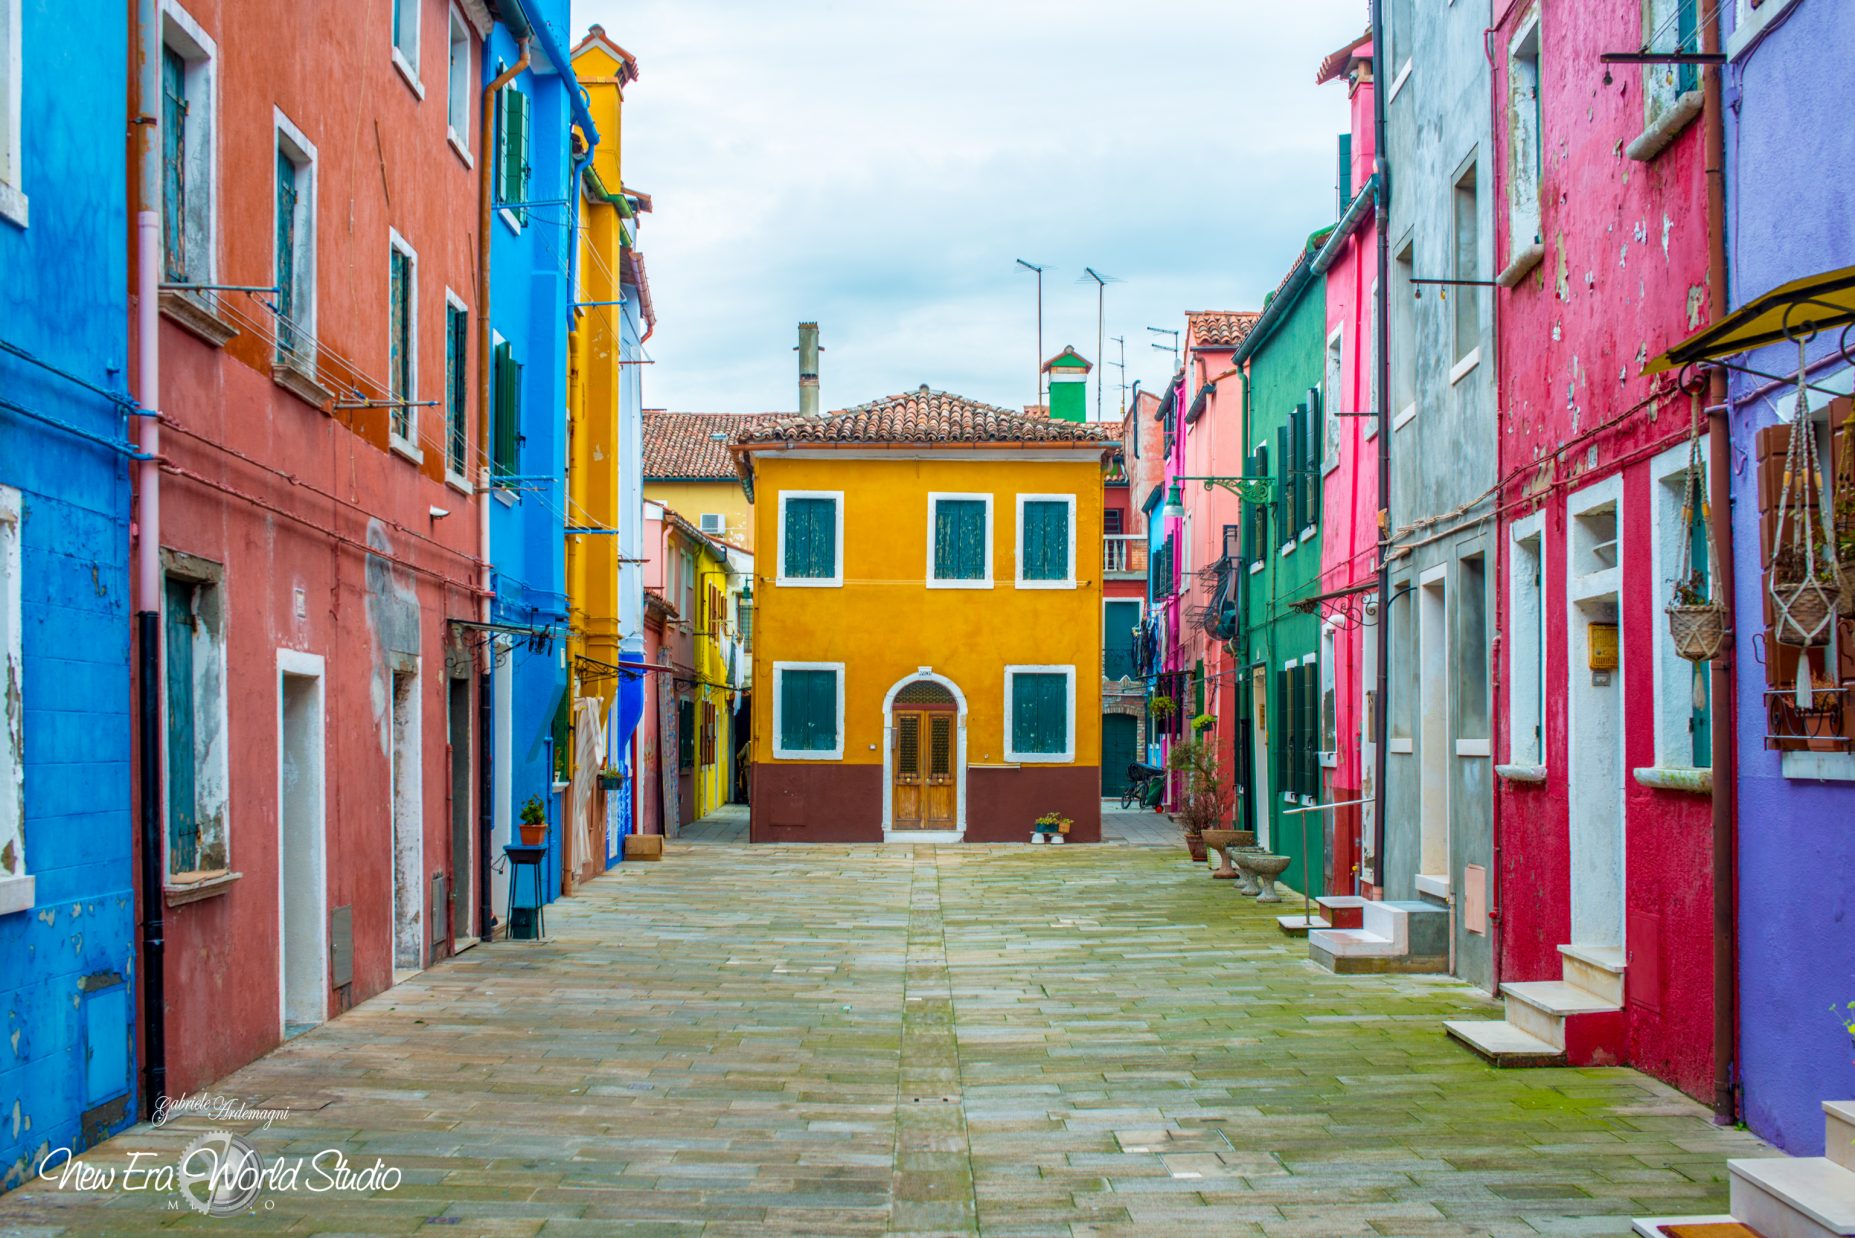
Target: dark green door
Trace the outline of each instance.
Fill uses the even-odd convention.
[[[1127,771],[1129,765],[1139,760],[1137,718],[1122,714],[1104,714],[1102,718],[1102,761],[1101,765],[1102,791],[1104,797],[1118,798],[1128,786]]]
[[[166,580],[166,672],[168,763],[168,842],[170,871],[190,871],[196,869],[198,839],[194,755],[193,586],[188,581]]]

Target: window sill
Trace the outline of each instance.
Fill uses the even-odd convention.
[[[1284,557],[1290,554],[1295,550],[1298,543],[1292,540],[1280,546],[1279,552],[1279,556]]]
[[[1309,525],[1300,532],[1298,539],[1299,542],[1305,542],[1313,538],[1317,531],[1317,526]]]
[[[1253,575],[1261,572],[1265,566],[1263,560],[1255,560],[1250,563],[1248,567],[1249,573]]]
[[[1650,788],[1699,794],[1712,794],[1712,768],[1671,767],[1653,766],[1633,769],[1633,777],[1638,784]]]
[[[1692,90],[1680,95],[1671,106],[1626,147],[1625,155],[1638,163],[1651,161],[1667,148],[1702,111],[1704,96],[1700,90]]]
[[[425,90],[414,68],[406,59],[401,49],[394,45],[392,52],[392,60],[395,68],[418,100],[422,101],[425,96]]]
[[[773,757],[777,760],[804,761],[842,761],[842,751],[797,751],[775,748]],[[691,772],[690,767],[683,767],[679,772]]]
[[[1400,430],[1416,418],[1418,407],[1417,403],[1413,401],[1394,416],[1392,426],[1394,432]]]
[[[161,314],[214,348],[221,348],[240,333],[237,329],[219,317],[196,295],[174,290],[159,292],[158,306]]]
[[[1426,894],[1439,899],[1446,900],[1450,897],[1451,881],[1449,875],[1415,874],[1414,879],[1415,889],[1421,894]]]
[[[1795,0],[1764,0],[1763,4],[1740,19],[1732,34],[1727,38],[1725,50],[1729,61],[1735,62],[1761,41],[1768,30],[1776,26]]]
[[[457,156],[467,169],[474,169],[474,160],[469,150],[456,130],[448,126],[447,131],[447,141]]]
[[[1025,590],[1054,590],[1063,591],[1076,589],[1079,585],[1074,579],[1068,580],[1020,580],[1015,582],[1017,588]]]
[[[1414,754],[1414,740],[1407,737],[1391,737],[1387,743],[1387,749],[1389,753],[1399,755],[1409,755]]]
[[[29,222],[28,199],[24,192],[15,185],[0,182],[0,217],[23,229],[28,227]]]
[[[1075,759],[1073,753],[1051,754],[1020,754],[1007,751],[1003,759],[1009,764],[1073,764]]]
[[[1786,751],[1781,754],[1781,774],[1785,779],[1851,782],[1855,780],[1855,754],[1844,752]]]
[[[1493,768],[1496,775],[1509,782],[1528,784],[1543,784],[1547,778],[1547,768],[1543,765],[1511,764],[1498,764]]]
[[[468,479],[452,471],[447,467],[445,478],[445,484],[462,495],[469,497],[475,497],[475,489]]]
[[[243,876],[239,873],[222,869],[173,874],[164,886],[164,901],[166,906],[175,907],[219,896],[225,893]]]
[[[509,487],[502,485],[492,484],[490,491],[494,499],[506,507],[512,507],[519,502],[519,496],[513,493]]]
[[[29,874],[0,878],[0,916],[29,911],[35,906],[35,878]]]
[[[925,581],[926,588],[937,590],[989,590],[994,588],[994,583],[991,579],[975,580],[945,580],[930,578]]]
[[[317,382],[312,372],[300,366],[293,359],[273,364],[271,371],[273,381],[279,386],[290,392],[320,412],[329,413],[334,396]]]
[[[1510,290],[1517,286],[1523,278],[1542,262],[1545,254],[1543,242],[1535,241],[1517,253],[1503,270],[1496,277],[1496,282],[1501,288]]]
[[[1449,375],[1449,383],[1452,387],[1457,384],[1470,373],[1479,366],[1481,359],[1481,351],[1479,345],[1469,353],[1460,359],[1452,368]]]
[[[775,579],[775,584],[780,587],[801,588],[843,588],[842,578],[790,578],[780,577]]]
[[[501,220],[515,235],[519,236],[522,231],[522,224],[517,218],[513,210],[507,207],[498,208],[498,214]]]
[[[1387,106],[1397,97],[1411,75],[1415,61],[1408,58],[1395,76],[1386,97]]]
[[[424,458],[422,450],[413,442],[389,430],[389,449],[395,454],[399,455],[416,464],[422,465]]]
[[[1455,743],[1455,755],[1459,757],[1486,758],[1491,756],[1491,744],[1489,738],[1459,738]]]

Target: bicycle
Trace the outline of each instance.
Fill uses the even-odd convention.
[[[1164,773],[1157,768],[1139,763],[1131,763],[1127,769],[1128,784],[1120,798],[1120,807],[1124,810],[1131,810],[1137,806],[1144,808],[1154,807],[1160,802],[1164,787]]]

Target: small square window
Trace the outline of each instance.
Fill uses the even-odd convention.
[[[774,667],[775,758],[780,759],[841,759],[843,754],[843,663],[775,662]]]
[[[1075,759],[1074,691],[1075,673],[1074,666],[1009,666],[1005,668],[1005,760],[1013,763],[1069,763]]]
[[[227,817],[229,790],[226,715],[226,613],[221,566],[163,551],[170,564],[163,591],[163,667],[165,698],[164,784],[166,791],[167,870],[170,880],[188,881],[230,870]]]
[[[389,382],[392,405],[389,411],[390,440],[395,447],[416,457],[418,453],[417,356],[417,256],[408,243],[395,231],[390,231],[389,266]]]
[[[451,139],[462,151],[469,150],[469,107],[471,91],[471,38],[469,26],[454,6],[450,14],[447,90],[447,122]]]
[[[929,495],[929,531],[927,582],[930,588],[990,588],[992,583],[992,496],[985,494],[936,494]]]
[[[778,584],[783,586],[839,587],[843,580],[843,492],[787,491],[779,494]]]
[[[1072,588],[1075,584],[1075,497],[1071,495],[1018,495],[1017,584],[1023,588]]]

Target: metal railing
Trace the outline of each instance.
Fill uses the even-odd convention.
[[[1111,534],[1103,537],[1103,569],[1107,574],[1120,573],[1144,576],[1147,572],[1148,550],[1146,537],[1142,534]]]

